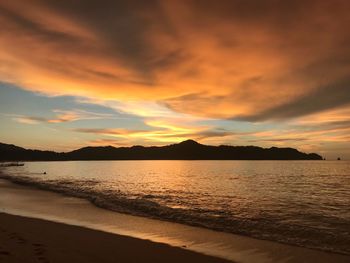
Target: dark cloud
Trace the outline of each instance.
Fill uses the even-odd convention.
[[[0,5],[0,21],[2,21],[2,28],[0,31],[4,34],[8,34],[10,30],[16,31],[19,27],[23,33],[32,35],[46,42],[56,43],[58,42],[62,44],[68,45],[72,45],[72,44],[76,45],[79,40],[76,36],[65,33],[47,28],[38,23],[35,22],[7,8]]]
[[[338,107],[350,104],[350,79],[345,79],[345,80],[335,83],[329,85],[315,90],[309,93],[290,102],[277,107],[274,107],[265,111],[255,114],[251,115],[234,117],[232,118],[237,120],[254,121],[277,120],[293,118],[335,108]]]
[[[103,2],[91,0],[87,1],[56,1],[35,1],[44,11],[51,10],[51,12],[84,28],[91,32],[97,40],[97,42],[64,32],[59,28],[46,27],[44,23],[39,23],[27,17],[21,12],[17,12],[0,4],[0,18],[3,22],[3,34],[8,34],[12,31],[20,31],[22,40],[35,39],[40,41],[41,45],[53,45],[57,50],[59,55],[70,50],[78,53],[93,54],[97,56],[105,56],[117,62],[130,69],[143,80],[138,81],[122,78],[113,73],[93,70],[89,71],[77,63],[55,56],[42,59],[36,63],[41,63],[43,67],[48,67],[63,74],[79,78],[90,75],[96,75],[97,79],[105,79],[115,81],[129,82],[134,84],[151,85],[154,81],[154,70],[178,63],[183,57],[183,51],[178,47],[171,49],[167,48],[163,51],[162,42],[158,47],[150,36],[156,31],[175,41],[176,34],[157,0],[141,1],[116,1],[108,0]]]
[[[235,135],[237,134],[231,131],[220,130],[216,129],[218,130],[209,130],[197,133],[198,134],[194,134],[191,136],[189,135],[188,137],[192,137],[197,139],[200,140],[206,139],[208,138],[223,137]]]
[[[164,106],[175,111],[187,113],[195,115],[201,115],[201,111],[205,114],[207,110],[212,108],[216,103],[225,100],[226,96],[211,96],[207,94],[203,93],[193,93],[181,96],[169,98],[158,102],[159,104]],[[215,114],[212,115],[215,117]]]
[[[153,78],[151,77],[153,67],[162,66],[162,62],[154,63],[155,58],[159,57],[158,49],[150,40],[149,35],[154,27],[159,27],[163,33],[173,37],[174,33],[166,17],[163,13],[162,9],[157,0],[140,1],[128,0],[116,1],[112,0],[102,1],[92,0],[86,1],[82,0],[78,1],[59,1],[52,0],[42,2],[56,11],[61,13],[80,24],[85,26],[94,32],[104,45],[105,51],[109,56],[114,55],[117,59],[121,59],[125,65],[133,68],[148,78]],[[160,59],[164,63],[173,61],[177,53],[170,52]]]

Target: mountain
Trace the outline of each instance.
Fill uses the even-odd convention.
[[[204,145],[192,140],[189,140],[176,144],[158,147],[154,146],[148,147],[141,146],[123,147],[116,148],[111,146],[97,147],[86,147],[66,153],[59,153],[51,151],[43,151],[26,149],[12,145],[0,143],[0,161],[53,161],[76,160],[323,160],[321,156],[315,153],[304,153],[292,148],[280,148],[274,147],[268,148],[264,148],[253,146],[229,146],[225,145],[215,146]]]

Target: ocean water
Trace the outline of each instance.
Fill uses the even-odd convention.
[[[209,228],[216,230],[306,247],[342,253],[350,255],[350,162],[346,161],[74,161],[70,162],[28,162],[22,167],[8,167],[0,176],[17,183],[31,185],[48,190],[88,199],[94,204],[110,210]]]

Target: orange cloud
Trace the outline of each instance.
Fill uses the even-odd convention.
[[[98,1],[74,1],[32,0],[0,1],[0,80],[13,83],[28,89],[51,95],[66,94],[88,97],[93,100],[115,100],[157,103],[174,111],[202,117],[240,119],[254,121],[295,117],[350,103],[349,81],[350,63],[350,35],[348,29],[350,18],[347,13],[350,6],[347,1],[297,1],[291,2],[231,1],[203,1],[200,5],[195,1],[108,1],[103,4]],[[310,106],[318,97],[321,101]],[[332,94],[336,94],[337,99],[332,98]]]
[[[201,140],[202,141],[208,138],[213,138],[232,136],[235,133],[224,130],[217,130],[212,127],[187,124],[179,124],[177,120],[167,121],[169,120],[153,119],[145,120],[145,124],[150,128],[146,130],[125,129],[117,128],[118,129],[83,128],[75,129],[76,132],[79,132],[113,137],[121,142],[125,140],[132,141],[142,140],[143,142],[162,143],[171,143],[180,142],[184,140],[191,139]]]

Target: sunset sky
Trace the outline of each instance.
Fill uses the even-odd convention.
[[[30,148],[66,151],[89,145],[129,146],[134,145],[162,145],[179,142],[191,138],[204,144],[255,145],[266,147],[294,147],[307,152],[316,152],[329,159],[340,157],[350,160],[350,0],[308,1],[163,0],[131,1],[101,0],[97,1],[83,0],[62,1],[52,0],[0,0],[0,141]]]

